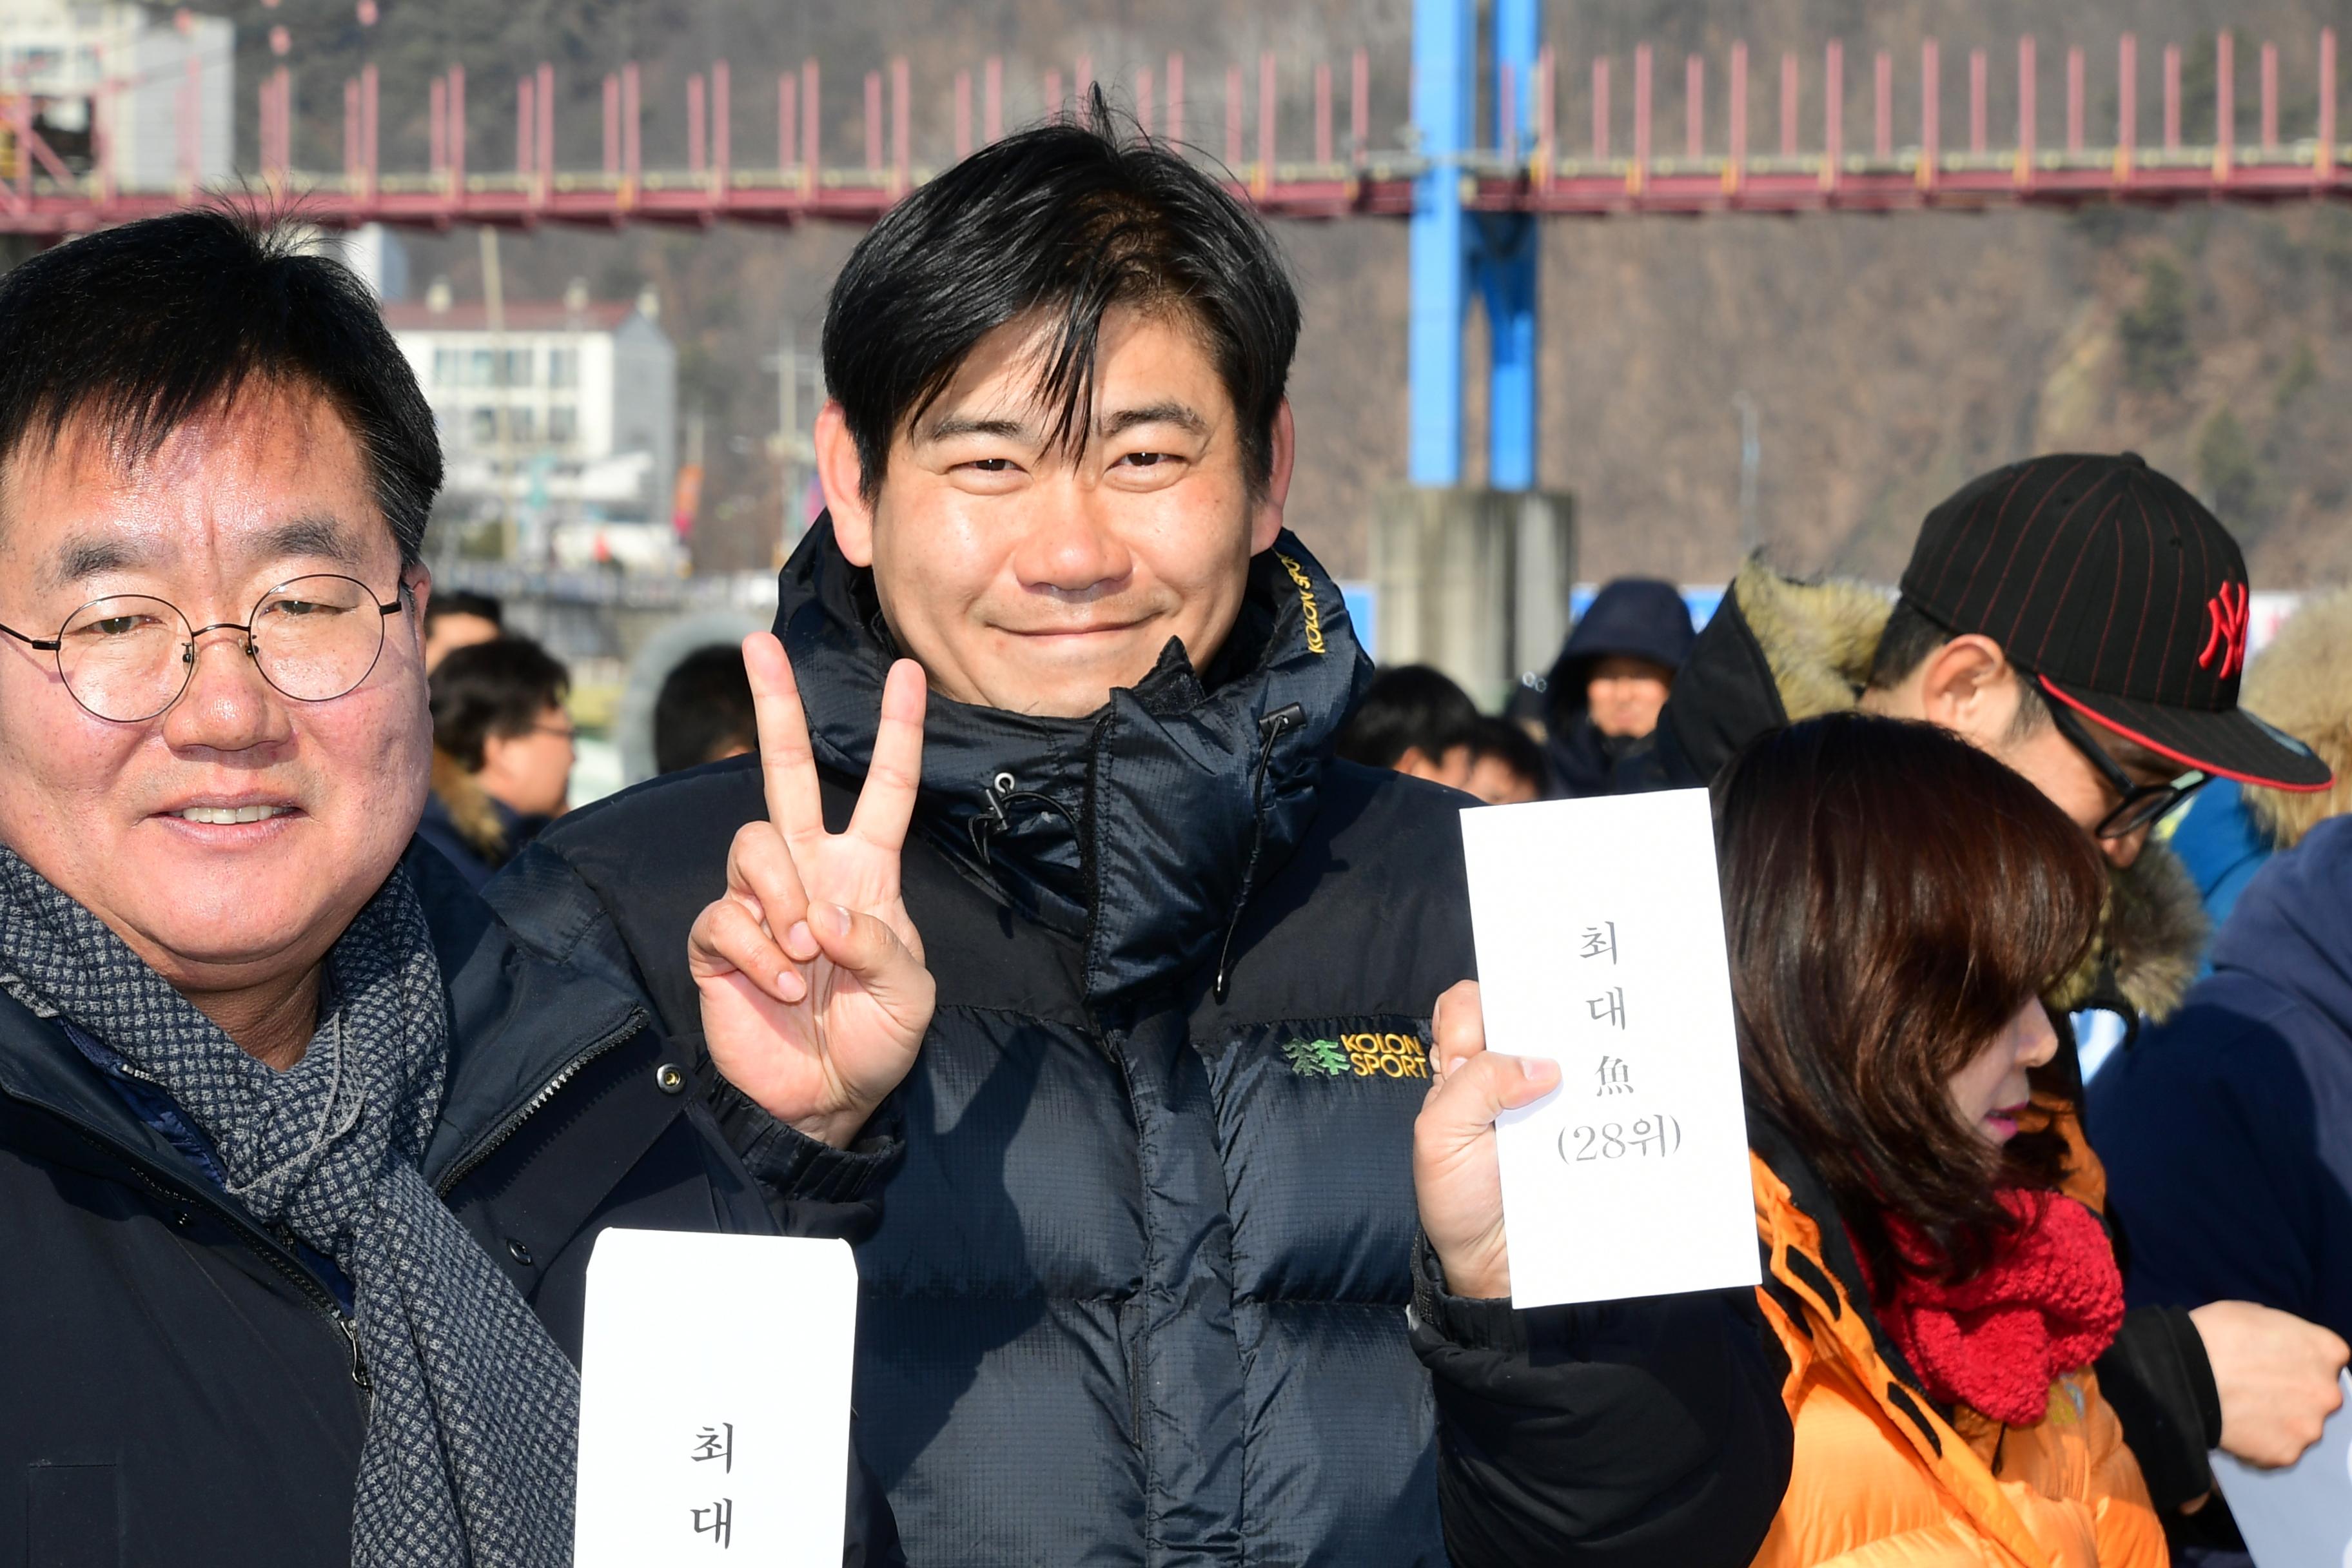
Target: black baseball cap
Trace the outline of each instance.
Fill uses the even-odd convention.
[[[2219,521],[2182,487],[2129,452],[2118,456],[2063,454],[2033,458],[1976,479],[1928,514],[1901,583],[1902,595],[1925,615],[1955,634],[1978,633],[1992,638],[2046,696],[2157,753],[2208,773],[2290,791],[2319,791],[2331,784],[2331,770],[2310,749],[2237,706],[2249,629],[2250,590],[2242,551]]]

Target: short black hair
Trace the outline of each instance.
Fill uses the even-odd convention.
[[[1473,700],[1455,682],[1431,666],[1412,665],[1383,671],[1370,683],[1340,733],[1334,751],[1341,759],[1380,768],[1393,768],[1408,750],[1417,749],[1431,761],[1439,761],[1457,746],[1475,746],[1481,715]]]
[[[379,505],[407,566],[420,561],[427,516],[442,479],[442,458],[430,409],[365,285],[339,263],[298,250],[293,231],[215,208],[146,219],[88,235],[29,258],[0,279],[0,465],[34,439],[54,444],[70,419],[94,417],[126,463],[149,458],[176,429],[252,384],[317,390],[338,409],[361,448]]]
[[[1528,781],[1539,793],[1545,790],[1548,781],[1542,749],[1524,727],[1507,717],[1482,715],[1475,725],[1471,742],[1475,758],[1495,758],[1517,775]]]
[[[462,616],[482,619],[503,629],[503,607],[501,600],[493,595],[462,589],[441,590],[436,588],[427,601],[425,621],[427,629],[445,616]]]
[[[1891,690],[1907,679],[1927,658],[1956,636],[1906,596],[1898,598],[1876,647],[1867,684],[1871,690]],[[2007,730],[2011,740],[2027,739],[2052,721],[2048,703],[2026,671],[2013,668],[2019,691],[2018,707]]]
[[[562,704],[570,686],[567,668],[531,638],[503,637],[454,650],[440,661],[428,679],[435,746],[469,772],[478,772],[484,764],[486,740],[491,736],[512,737],[528,733],[549,707]]]
[[[1898,598],[1880,635],[1868,679],[1869,689],[1889,690],[1902,684],[1935,651],[1952,639],[1954,634],[1927,615],[1913,600],[1906,596]]]
[[[753,747],[757,735],[752,691],[740,647],[728,644],[716,644],[693,650],[669,671],[659,690],[652,721],[656,773],[667,773],[713,762],[722,751]]]
[[[1084,119],[1021,132],[969,156],[898,203],[852,251],[831,292],[822,337],[828,391],[841,405],[862,466],[861,489],[869,502],[878,495],[892,440],[923,416],[987,333],[1035,311],[1059,318],[1041,372],[1040,400],[1056,415],[1050,439],[1065,450],[1082,451],[1087,439],[1101,320],[1115,306],[1171,312],[1201,333],[1235,411],[1246,478],[1262,488],[1271,476],[1273,436],[1299,331],[1300,308],[1287,271],[1267,228],[1209,173],[1113,114],[1097,88]]]

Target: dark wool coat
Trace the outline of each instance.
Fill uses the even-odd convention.
[[[1415,1215],[1410,1173],[1411,1126],[1428,1087],[1428,1017],[1437,994],[1473,970],[1457,816],[1465,796],[1330,760],[1328,746],[1367,675],[1333,583],[1287,534],[1253,563],[1241,623],[1203,679],[1172,642],[1155,670],[1086,720],[1036,719],[932,699],[918,816],[903,864],[905,896],[940,986],[937,1019],[898,1101],[907,1148],[878,1230],[858,1250],[863,1293],[856,1391],[866,1452],[886,1485],[912,1562],[933,1564],[1443,1563],[1431,1384],[1408,1339]],[[758,768],[747,758],[657,781],[561,820],[491,889],[495,900],[520,872],[550,900],[559,867],[574,883],[578,919],[611,911],[667,1025],[690,1028],[696,1005],[683,947],[693,915],[719,890],[731,835],[763,810]],[[796,668],[836,830],[866,771],[891,646],[866,573],[847,566],[821,521],[784,571],[778,628]],[[1643,1468],[1639,1401],[1586,1447],[1612,1530],[1647,1509],[1660,1480]],[[1718,1366],[1723,1325],[1700,1321],[1689,1354]]]

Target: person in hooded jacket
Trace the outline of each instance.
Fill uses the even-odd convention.
[[[1777,1346],[1795,1447],[1785,1499],[1754,1553],[1759,1568],[1969,1568],[1992,1561],[2041,1568],[2160,1568],[2166,1538],[2093,1365],[2123,1321],[2123,1283],[2099,1218],[2096,1169],[2073,1137],[2063,1095],[2032,1082],[2060,1046],[2041,992],[2070,971],[2095,933],[2104,881],[2092,847],[2033,787],[1980,752],[1929,725],[1836,714],[1765,735],[1718,783],[1717,836],[1763,1281],[1757,1293]],[[1574,1411],[1544,1396],[1559,1375],[1528,1351],[1452,1349],[1459,1377],[1441,1383],[1443,1491],[1457,1568],[1551,1563],[1584,1501],[1549,1454]],[[1486,1295],[1508,1287],[1509,1255],[1492,1131],[1462,1138],[1461,1101],[1487,1109],[1527,1103],[1559,1082],[1560,1065],[1486,1053],[1474,982],[1447,994],[1437,1019],[1438,1079],[1415,1143],[1423,1191],[1473,1163],[1486,1184],[1486,1203],[1426,1215],[1430,1248],[1449,1288]],[[1918,794],[1933,788],[1969,809],[1919,814]]]
[[[1653,731],[1676,677],[1696,641],[1688,608],[1674,584],[1643,578],[1621,578],[1603,585],[1572,631],[1546,679],[1547,755],[1558,794],[1571,798],[1612,793],[1615,762]]]
[[[2080,826],[2108,862],[2108,900],[2098,942],[2050,998],[2067,1014],[2117,1021],[2116,1037],[2172,1013],[2194,976],[2206,930],[2194,885],[2153,830],[2210,779],[2234,777],[2299,794],[2328,787],[2327,763],[2239,705],[2251,600],[2243,556],[2222,523],[2171,479],[2129,454],[2046,454],[1972,479],[1926,517],[1895,600],[1864,583],[1793,581],[1755,562],[1744,568],[1694,646],[1651,738],[1619,760],[1618,790],[1704,786],[1754,737],[1798,720],[1855,708],[1890,717],[1927,720],[1962,736],[2021,773]],[[2342,1344],[2332,1332],[2251,1302],[2132,1309],[2101,1371],[2160,1510],[2176,1521],[2210,1492],[2210,1448],[2266,1464],[2302,1450],[2336,1404]]]
[[[776,631],[806,710],[818,780],[807,802],[837,826],[858,780],[882,768],[876,725],[893,658],[914,659],[932,690],[912,831],[877,868],[937,979],[939,1010],[912,1067],[875,1077],[906,1150],[878,1228],[863,1244],[855,1405],[912,1561],[919,1563],[1443,1564],[1430,1378],[1413,1354],[1410,1127],[1427,1085],[1429,1006],[1473,964],[1454,792],[1330,757],[1332,739],[1370,675],[1335,583],[1282,522],[1295,438],[1284,392],[1299,313],[1277,253],[1259,221],[1179,153],[1117,131],[1098,96],[1086,119],[1005,138],[911,193],[859,243],[833,288],[823,339],[830,401],[814,437],[828,509],[782,570]],[[1734,1563],[1775,1506],[1787,1425],[1768,1375],[1752,1302],[1631,1303],[1601,1342],[1560,1346],[1597,1423],[1562,1455],[1601,1500],[1579,1549],[1593,1563]],[[791,875],[744,847],[768,825],[748,760],[660,779],[567,816],[490,885],[494,902],[530,904],[538,921],[614,921],[665,1021],[692,1030],[699,1001],[767,984],[703,949],[710,892]],[[865,1135],[847,1115],[815,1142]],[[763,636],[746,657],[785,664]]]

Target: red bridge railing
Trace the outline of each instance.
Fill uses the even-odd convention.
[[[1996,204],[2308,199],[2352,195],[2352,150],[2338,143],[2336,34],[2326,29],[2306,62],[2318,105],[2306,136],[2281,139],[2277,47],[2259,46],[2257,137],[2242,142],[2232,35],[2214,39],[2214,119],[2204,141],[2184,124],[2181,49],[2166,46],[2154,64],[2160,106],[2152,126],[2139,113],[2143,63],[2133,34],[2116,42],[2113,131],[2093,140],[2084,50],[2064,52],[2063,141],[2043,144],[2036,40],[2019,39],[2013,61],[1973,48],[1965,62],[1966,142],[1945,137],[1960,96],[1936,39],[1922,42],[1916,63],[1880,50],[1852,88],[1843,44],[1829,42],[1814,71],[1792,50],[1759,73],[1743,42],[1717,63],[1694,53],[1682,62],[1679,142],[1659,140],[1657,61],[1649,45],[1576,68],[1546,49],[1528,82],[1500,81],[1510,135],[1459,163],[1473,207],[1566,216],[1977,208]],[[862,158],[827,161],[823,70],[814,58],[755,89],[775,140],[739,153],[736,85],[724,60],[687,80],[687,164],[648,169],[643,157],[641,71],[631,62],[602,80],[602,166],[557,166],[555,70],[545,63],[513,83],[512,168],[476,163],[465,67],[455,65],[430,83],[424,166],[388,167],[383,158],[379,77],[372,65],[343,83],[341,168],[298,167],[293,78],[281,64],[256,89],[257,165],[226,181],[198,182],[186,150],[172,189],[123,189],[101,138],[75,167],[37,133],[30,95],[0,96],[0,230],[57,237],[229,195],[263,195],[322,226],[575,225],[870,222],[933,173],[912,148],[912,83],[905,59],[864,74]],[[1234,193],[1273,216],[1406,216],[1427,163],[1410,150],[1370,146],[1370,61],[1360,48],[1347,60],[1347,132],[1337,136],[1333,63],[1284,71],[1274,54],[1225,71],[1216,115],[1188,100],[1184,56],[1131,71],[1116,94],[1155,135],[1197,146],[1218,128],[1223,142],[1202,153],[1221,162]],[[993,58],[953,79],[949,141],[958,157],[1005,130],[1003,64]],[[1286,162],[1278,144],[1284,76],[1310,89],[1311,157]],[[1989,108],[1995,71],[2012,75],[2016,125],[1999,145]],[[1869,144],[1848,147],[1850,89],[1870,94]],[[1898,89],[1916,110],[1916,137],[1898,142]],[[1630,77],[1630,135],[1614,109],[1621,73]],[[1080,96],[1094,83],[1093,63],[1081,58],[1069,85]],[[1047,104],[1066,102],[1059,70],[1043,83]],[[1820,133],[1803,146],[1809,86]],[[1590,140],[1561,134],[1585,110]],[[184,107],[178,132],[192,145],[198,129]],[[1720,68],[1721,110],[1708,84]],[[1778,138],[1756,140],[1759,120]]]

